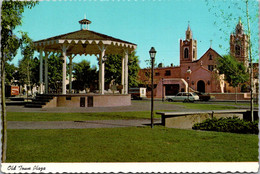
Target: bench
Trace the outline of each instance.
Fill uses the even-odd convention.
[[[219,117],[228,117],[237,116],[241,118],[244,118],[244,115],[248,114],[248,110],[244,109],[236,109],[232,110],[211,110],[201,111],[173,112],[156,112],[156,114],[161,115],[161,119],[162,125],[167,126],[165,127],[180,128],[192,128],[193,124],[204,121],[205,120],[208,118],[213,118],[214,116]]]

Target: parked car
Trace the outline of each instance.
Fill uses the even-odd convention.
[[[193,102],[199,100],[199,96],[195,93],[189,92],[190,93],[186,92],[180,92],[175,96],[166,96],[166,100],[169,101],[191,101]]]
[[[202,101],[209,101],[211,98],[212,97],[208,94],[199,92],[194,92],[199,96],[199,100]]]

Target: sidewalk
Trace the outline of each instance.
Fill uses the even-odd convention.
[[[106,128],[127,127],[140,127],[147,126],[151,123],[150,119],[132,119],[128,120],[102,120],[82,121],[8,121],[7,124],[7,129],[76,129],[95,128]],[[161,123],[160,119],[154,119],[154,123],[157,124]]]
[[[150,111],[151,109],[151,102],[149,101],[132,101],[132,104],[129,106],[108,107],[79,107],[75,108],[71,107],[65,107],[45,108],[26,108],[23,106],[7,106],[7,112],[53,112],[55,113],[60,112],[64,113],[64,112],[68,113],[77,112],[77,113],[84,112],[120,112],[139,111]],[[184,106],[176,105],[166,102],[163,103],[159,101],[155,101],[154,104],[154,110],[169,110],[174,111],[172,110],[178,111],[176,110],[180,111],[183,110]]]

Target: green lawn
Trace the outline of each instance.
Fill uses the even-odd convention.
[[[91,129],[70,129],[48,130],[8,130],[8,139],[7,162],[187,162],[206,161],[210,162],[245,161],[258,161],[258,136],[256,135],[213,132],[173,129],[157,126],[152,129],[150,127],[128,128],[113,128]]]
[[[237,107],[233,106],[228,106],[231,104],[222,105],[218,104],[206,103],[191,103],[175,102],[167,102],[169,103],[178,105],[182,105],[183,106],[187,109],[193,109],[208,110],[218,110],[233,109],[237,109]]]
[[[139,111],[137,112],[107,112],[87,113],[47,113],[19,112],[7,112],[7,121],[76,121],[95,120],[101,120],[122,119],[131,119],[146,118],[150,118],[150,111]],[[160,115],[155,114],[155,118],[160,118]]]

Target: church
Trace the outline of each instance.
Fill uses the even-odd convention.
[[[154,70],[154,97],[159,98],[170,95],[175,95],[179,92],[183,92],[194,91],[205,93],[234,93],[235,89],[229,86],[227,82],[224,79],[224,75],[219,74],[216,68],[217,58],[222,57],[215,50],[210,47],[198,60],[197,55],[197,40],[193,39],[192,35],[192,31],[189,25],[186,31],[186,36],[185,40],[180,39],[180,66],[174,66],[164,67],[160,63]],[[242,24],[240,19],[235,29],[235,32],[230,35],[230,54],[235,57],[238,61],[243,62],[246,67],[248,67],[248,36],[244,33]],[[141,69],[138,74],[139,75],[139,79],[143,86],[148,86],[151,82],[151,72],[150,67],[146,69]],[[150,91],[149,88],[146,90]],[[240,92],[240,89],[237,91]]]

